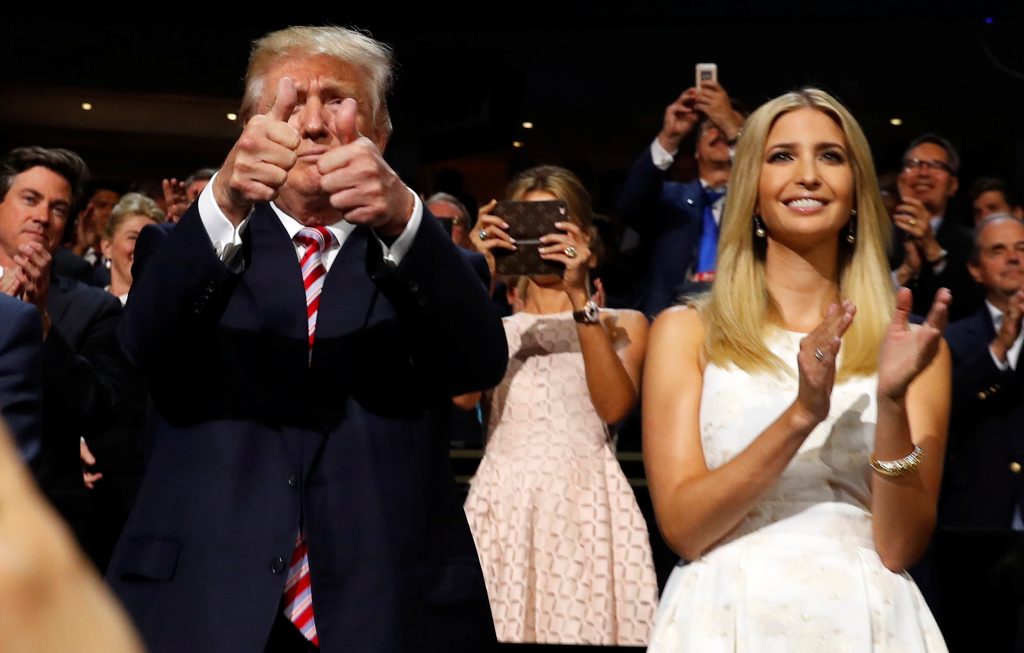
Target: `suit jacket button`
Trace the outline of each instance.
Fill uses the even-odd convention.
[[[414,281],[410,281],[408,285],[409,290],[413,293],[417,293],[419,291],[419,287],[417,283]]]
[[[1021,472],[1022,467],[1020,463],[1016,461],[1010,462],[1009,468],[1012,473],[1017,474]]]
[[[299,481],[299,477],[297,473],[292,473],[288,479],[288,485],[293,488],[298,487]]]
[[[274,575],[279,575],[283,573],[286,569],[285,560],[279,556],[274,558],[271,562],[271,570]]]
[[[687,197],[686,202],[688,205],[692,205],[694,204],[694,200],[692,198],[688,198]]]

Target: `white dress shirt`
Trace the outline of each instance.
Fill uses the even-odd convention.
[[[1006,351],[1006,362],[998,360],[994,353],[992,353],[991,344],[989,348],[990,354],[994,362],[999,369],[1004,371],[1008,369],[1016,370],[1017,364],[1024,339],[1024,329],[1021,329],[1017,337],[1011,347]],[[993,325],[996,332],[1000,330],[1004,317],[1002,312],[986,299],[985,304],[992,318]]]
[[[241,247],[242,241],[241,235],[247,226],[251,213],[236,228],[221,210],[213,196],[214,176],[198,197],[198,208],[202,222],[218,256],[228,267],[232,267],[233,259]],[[414,198],[414,209],[404,230],[389,246],[377,238],[382,247],[384,260],[397,267],[411,246],[423,216],[423,204],[417,194],[407,188]],[[325,269],[329,271],[348,235],[355,229],[356,225],[343,221],[325,226],[335,237],[335,242],[327,246],[321,259]],[[271,201],[270,206],[277,215],[292,241],[298,258],[305,248],[293,239],[305,225],[296,220]]]

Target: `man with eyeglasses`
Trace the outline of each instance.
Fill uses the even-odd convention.
[[[947,217],[948,202],[958,189],[959,154],[948,140],[936,134],[925,134],[911,142],[904,154],[902,167],[897,182],[900,198],[893,214],[897,245],[902,251],[902,260],[892,274],[897,284],[909,287],[914,293],[913,313],[926,316],[930,306],[930,299],[940,287],[951,289],[953,300],[950,309],[950,320],[956,320],[979,309],[981,295],[966,268],[972,245],[971,231]]]

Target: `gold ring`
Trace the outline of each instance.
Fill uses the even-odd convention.
[[[575,247],[570,245],[563,250],[563,252],[567,257],[571,258],[575,258],[577,255],[577,251]]]
[[[488,234],[485,229],[480,229],[477,234],[480,240],[486,240],[488,236]]]
[[[912,218],[909,221],[910,226],[916,226],[917,222],[916,219]]]

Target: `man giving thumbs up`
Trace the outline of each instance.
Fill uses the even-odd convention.
[[[144,231],[136,254],[136,279],[123,321],[122,340],[128,354],[151,373],[155,409],[149,470],[111,565],[108,577],[152,651],[213,650],[224,651],[486,651],[493,645],[494,634],[479,563],[449,468],[444,428],[451,395],[494,386],[503,376],[507,355],[503,330],[483,286],[434,218],[382,158],[391,130],[385,98],[392,78],[390,49],[355,31],[333,27],[295,27],[270,34],[253,44],[242,109],[244,129],[215,177],[172,232]]]

